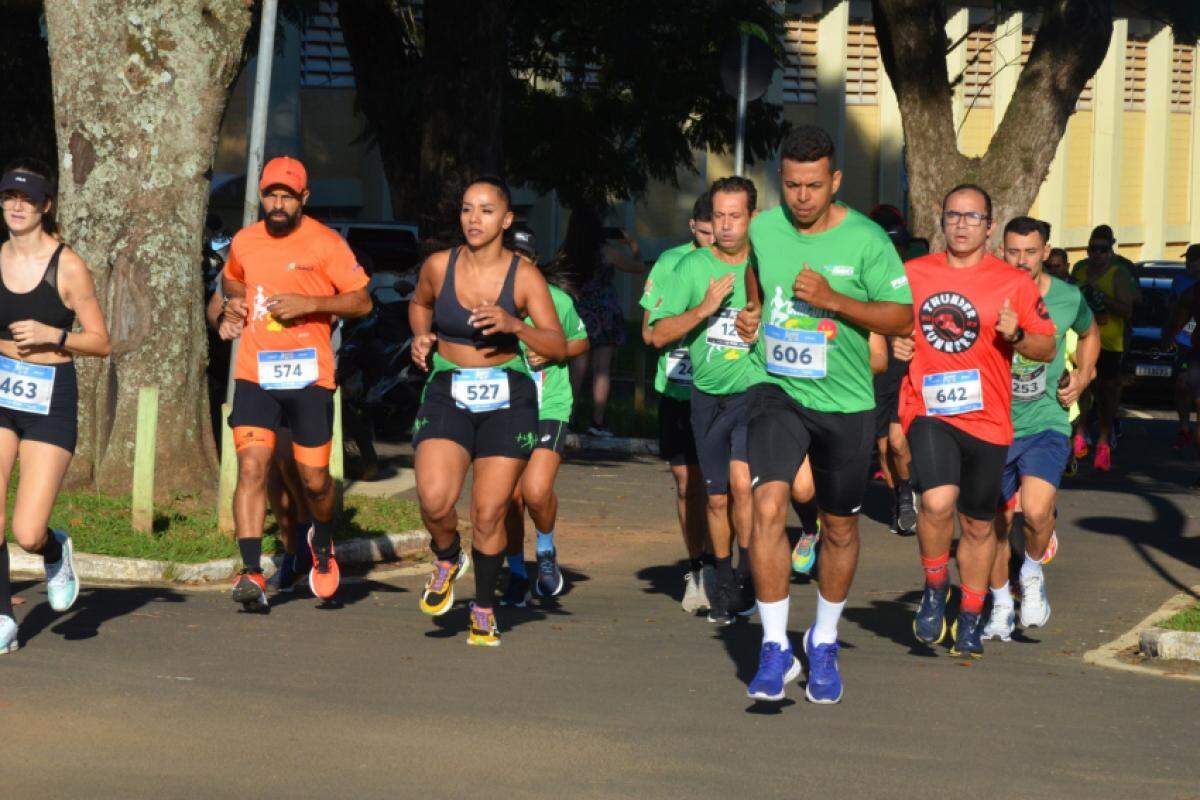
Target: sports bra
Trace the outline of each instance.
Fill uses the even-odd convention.
[[[494,348],[505,350],[516,350],[519,339],[513,334],[504,333],[485,335],[469,322],[471,312],[458,301],[455,280],[455,269],[459,248],[455,247],[451,251],[443,284],[434,304],[433,329],[439,338],[451,343],[472,346],[477,349]],[[515,303],[514,287],[519,257],[514,254],[496,304],[514,317],[518,316]]]
[[[75,312],[65,306],[59,294],[57,283],[57,270],[61,253],[66,245],[61,243],[51,257],[41,280],[31,291],[23,293],[11,292],[0,274],[0,340],[13,340],[9,325],[14,322],[24,320],[33,320],[51,327],[70,330],[76,320]]]

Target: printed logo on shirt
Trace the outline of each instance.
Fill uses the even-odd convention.
[[[1035,307],[1035,311],[1042,320],[1050,320],[1050,315],[1042,297],[1038,297]]]
[[[852,265],[828,265],[827,269],[830,275],[844,277],[852,277],[855,273],[855,267]]]
[[[286,267],[287,271],[301,271],[310,272],[315,269],[313,266],[291,262]]]
[[[893,289],[897,289],[908,284],[907,276],[901,276],[897,278],[892,280],[890,284]]]
[[[938,351],[955,354],[964,352],[972,347],[979,335],[980,322],[978,311],[968,299],[954,292],[942,292],[930,296],[921,305],[919,312],[919,324],[928,343]]]

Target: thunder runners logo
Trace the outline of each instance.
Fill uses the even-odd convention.
[[[968,299],[954,292],[941,292],[930,296],[922,303],[919,313],[919,320],[922,332],[931,346],[940,351],[954,354],[966,351],[974,344],[978,337],[980,324],[978,311]]]

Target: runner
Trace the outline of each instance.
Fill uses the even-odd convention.
[[[1167,320],[1162,332],[1163,342],[1177,349],[1176,363],[1186,370],[1181,379],[1187,392],[1188,398],[1193,406],[1200,409],[1200,338],[1197,334],[1196,320],[1200,318],[1200,280],[1190,284],[1172,299]],[[1193,244],[1188,248],[1189,266],[1193,257],[1200,261],[1200,245]],[[1191,439],[1194,442],[1200,442],[1200,421]]]
[[[574,399],[567,364],[548,361],[521,342],[520,347],[530,374],[537,386],[538,412],[537,440],[506,516],[509,580],[501,604],[524,607],[530,598],[530,585],[524,559],[524,513],[527,508],[535,526],[538,579],[533,585],[534,593],[543,598],[558,596],[562,589],[564,581],[558,562],[554,539],[558,506],[554,485],[562,459]],[[572,288],[569,272],[560,270],[546,276],[558,320],[567,338],[567,359],[572,358],[587,350],[589,343],[586,328],[576,312],[570,293]],[[537,264],[536,242],[532,230],[522,229],[511,232],[511,248],[532,263]],[[524,324],[534,324],[527,316]]]
[[[107,328],[90,272],[81,257],[59,240],[55,223],[56,193],[50,167],[35,159],[23,159],[10,164],[0,179],[0,205],[9,239],[0,246],[0,498],[6,498],[16,459],[20,460],[20,474],[11,521],[14,538],[24,551],[43,555],[50,607],[59,613],[72,608],[81,587],[74,567],[72,539],[65,531],[47,528],[60,486],[72,458],[77,438],[77,388],[74,355],[107,357],[110,350]],[[11,593],[9,558],[3,513],[0,509],[0,655],[17,651],[19,643]],[[71,332],[77,317],[83,331]]]
[[[1075,284],[1070,275],[1069,259],[1066,250],[1062,248],[1052,248],[1049,255],[1044,262],[1044,270],[1052,276],[1057,278],[1069,284]]]
[[[901,392],[901,416],[912,451],[914,483],[922,494],[917,533],[926,586],[913,626],[917,640],[933,646],[946,636],[945,606],[950,593],[948,569],[956,506],[963,534],[956,549],[962,596],[951,653],[981,657],[981,615],[996,544],[990,530],[1012,433],[1012,362],[1014,350],[1029,361],[1047,362],[1055,356],[1054,328],[1037,288],[1028,274],[987,253],[987,240],[994,230],[991,199],[979,186],[964,184],[951,189],[942,203],[942,224],[949,251],[917,258],[905,264],[918,317],[912,338],[900,337],[892,342],[897,356],[912,362]]]
[[[707,496],[706,519],[715,561],[716,588],[710,600],[709,622],[731,625],[735,614],[753,610],[748,547],[753,516],[746,450],[746,417],[745,394],[749,378],[748,345],[738,336],[734,321],[745,303],[745,272],[752,255],[747,232],[756,209],[757,192],[753,182],[739,176],[716,180],[709,189],[713,210],[714,244],[683,256],[663,290],[663,301],[650,315],[654,345],[661,348],[680,340],[689,354],[692,367],[691,421]],[[733,572],[731,548],[734,535],[739,547],[738,575]]]
[[[654,386],[658,394],[659,456],[669,464],[675,481],[677,512],[690,565],[684,577],[683,611],[690,613],[709,610],[709,594],[715,591],[715,573],[712,554],[705,551],[707,532],[705,517],[706,499],[691,422],[691,362],[688,350],[672,342],[659,351]],[[646,345],[653,345],[653,336],[649,323],[651,312],[661,305],[663,289],[681,259],[696,249],[709,247],[714,243],[711,197],[707,191],[696,199],[688,224],[692,240],[660,253],[648,276],[640,303],[643,309],[642,337]]]
[[[409,309],[414,364],[430,373],[413,428],[416,489],[436,560],[419,603],[422,612],[438,617],[452,608],[455,584],[475,561],[475,601],[470,605],[469,645],[498,646],[501,640],[493,607],[498,578],[507,543],[505,517],[515,489],[539,436],[537,389],[522,358],[519,342],[553,363],[566,361],[567,347],[548,286],[538,268],[504,246],[504,232],[512,225],[511,194],[502,179],[484,175],[468,185],[463,195],[460,220],[466,244],[435,253],[424,262]],[[469,469],[474,468],[470,513],[473,535],[471,558],[462,550],[455,507]]]
[[[1163,326],[1162,349],[1175,352],[1173,368],[1176,376],[1175,397],[1179,426],[1172,448],[1178,452],[1193,443],[1191,420],[1192,413],[1196,406],[1189,374],[1189,361],[1191,337],[1196,325],[1195,320],[1188,316],[1172,338],[1168,333],[1169,324]],[[1200,244],[1191,244],[1185,252],[1185,270],[1183,274],[1173,279],[1170,289],[1170,300],[1167,319],[1173,321],[1182,309],[1185,293],[1200,280]]]
[[[306,538],[313,563],[308,572],[310,589],[318,599],[327,600],[335,595],[341,578],[333,546],[335,491],[328,467],[332,440],[334,361],[330,337],[331,318],[355,318],[371,312],[368,277],[341,236],[303,213],[309,197],[306,169],[299,161],[284,156],[268,162],[258,183],[265,219],[236,233],[224,271],[223,292],[227,299],[221,325],[227,336],[241,326],[235,366],[235,389],[230,419],[238,461],[238,478],[233,500],[236,534],[243,566],[230,595],[248,611],[268,608],[261,562],[268,477],[280,427],[291,430],[292,450],[312,523]]]
[[[1017,621],[1009,585],[1009,536],[1018,499],[1023,519],[1024,558],[1020,570],[1021,601],[1020,618],[1022,628],[1045,626],[1050,614],[1042,568],[1057,552],[1055,499],[1059,484],[1071,454],[1069,409],[1092,378],[1100,348],[1100,336],[1091,311],[1079,290],[1043,271],[1043,259],[1048,256],[1050,225],[1023,215],[1010,220],[1004,230],[1004,253],[1006,262],[1027,272],[1034,280],[1055,327],[1055,356],[1048,364],[1029,361],[1017,352],[1012,359],[1012,416],[1014,439],[1009,448],[1001,481],[1000,510],[994,525],[997,546],[991,572],[992,611],[981,638],[1009,641]],[[1066,337],[1071,330],[1078,334],[1076,354],[1078,367],[1066,373]]]
[[[900,260],[884,232],[867,217],[833,200],[843,177],[834,166],[834,145],[827,132],[805,124],[788,133],[780,152],[783,206],[757,216],[750,233],[758,270],[747,270],[747,307],[738,320],[739,333],[747,340],[758,339],[750,355],[757,382],[748,392],[748,445],[754,500],[754,529],[750,560],[764,634],[757,671],[747,690],[752,699],[782,700],[786,684],[802,672],[787,638],[790,569],[785,524],[790,491],[806,456],[810,458],[821,520],[822,544],[816,622],[803,636],[810,672],[805,694],[812,703],[837,703],[843,695],[838,663],[837,627],[856,568],[859,544],[857,516],[866,490],[874,424],[874,402],[867,341],[869,331],[896,336],[912,330],[911,298]]]

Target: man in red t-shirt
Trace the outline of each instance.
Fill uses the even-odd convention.
[[[893,340],[896,357],[912,361],[901,389],[900,416],[911,446],[913,482],[922,494],[917,530],[926,586],[914,623],[915,637],[931,646],[941,641],[946,633],[945,606],[950,593],[948,567],[956,506],[962,530],[957,555],[962,596],[951,653],[981,657],[981,617],[996,542],[989,529],[997,508],[1002,473],[1013,434],[1011,415],[1011,362],[1014,350],[1031,361],[1050,361],[1055,354],[1054,327],[1035,283],[1028,274],[987,253],[987,240],[995,228],[990,196],[977,185],[961,185],[951,190],[942,203],[942,223],[948,251],[916,258],[905,265],[914,302],[914,336]]]
[[[339,585],[339,571],[333,552],[334,487],[328,468],[332,437],[334,364],[329,328],[334,317],[353,318],[370,313],[372,305],[366,289],[369,279],[344,240],[334,231],[302,213],[309,196],[306,171],[299,161],[287,157],[273,159],[264,169],[259,186],[265,219],[235,234],[223,275],[224,315],[241,331],[235,369],[235,388],[230,419],[238,462],[238,477],[234,497],[235,530],[244,566],[233,587],[232,598],[247,608],[266,607],[265,583],[259,566],[266,505],[266,479],[274,447],[276,429],[285,424],[290,429],[294,456],[314,522],[308,538],[314,562],[309,574],[310,587],[321,600],[331,598]]]

